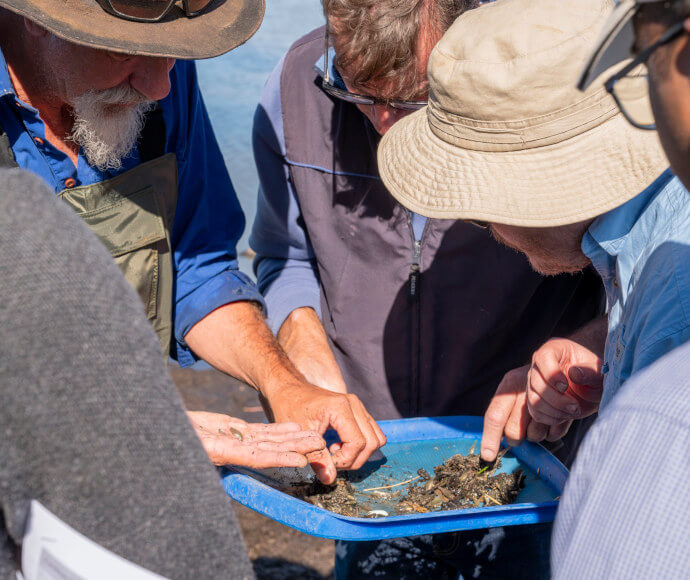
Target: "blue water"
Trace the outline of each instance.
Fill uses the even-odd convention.
[[[257,177],[251,147],[251,129],[253,113],[268,75],[292,43],[305,33],[324,23],[320,0],[267,0],[266,14],[259,30],[246,44],[218,58],[198,62],[200,82],[211,120],[241,204],[247,219],[247,226],[238,246],[238,251],[243,253],[248,247],[248,235],[256,210]],[[240,256],[240,269],[251,275],[251,260]]]

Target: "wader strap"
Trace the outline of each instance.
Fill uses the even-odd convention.
[[[18,167],[15,157],[10,145],[8,137],[1,123],[0,125],[0,168],[9,168]]]

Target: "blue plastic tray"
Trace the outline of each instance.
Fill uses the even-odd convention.
[[[540,446],[526,442],[503,456],[500,472],[511,472],[520,467],[526,475],[525,485],[515,504],[374,518],[363,518],[342,516],[315,506],[275,489],[280,484],[264,472],[242,473],[228,468],[223,471],[222,483],[228,495],[238,502],[281,523],[308,534],[325,538],[360,541],[436,533],[554,521],[558,498],[561,494],[568,474],[567,469],[552,455]],[[378,422],[389,441],[361,470],[350,473],[352,485],[358,490],[387,485],[414,477],[421,466],[432,474],[435,466],[457,453],[467,454],[474,443],[478,453],[482,427],[482,417],[448,417],[404,419]]]

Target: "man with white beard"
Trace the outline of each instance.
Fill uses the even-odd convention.
[[[386,439],[357,397],[324,390],[307,382],[288,360],[263,320],[263,300],[251,281],[237,270],[236,245],[244,227],[244,218],[205,110],[192,59],[215,57],[246,41],[257,30],[263,16],[263,2],[251,0],[97,0],[0,0],[0,166],[18,166],[40,175],[54,192],[77,212],[108,249],[142,299],[146,313],[158,335],[165,357],[169,354],[185,367],[199,358],[259,389],[276,421],[291,421],[322,434],[329,426],[339,432],[343,444],[331,453],[322,448],[308,457],[322,481],[333,481],[336,468],[358,468]],[[217,450],[218,417],[192,413],[192,420],[207,448]],[[279,452],[308,453],[304,441],[314,441],[311,434],[303,433],[286,448],[285,435],[278,433],[270,448]]]

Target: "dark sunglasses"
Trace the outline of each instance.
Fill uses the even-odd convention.
[[[334,67],[331,71],[329,64],[329,48],[330,48],[328,32],[326,30],[325,39],[325,45],[323,61],[322,89],[333,97],[352,103],[368,106],[378,105],[389,106],[395,109],[413,111],[421,109],[427,105],[427,101],[388,100],[376,98],[372,96],[358,94],[347,90],[343,80]]]
[[[139,22],[156,22],[162,19],[180,2],[187,17],[193,17],[198,15],[204,11],[214,0],[97,0],[104,10],[122,19]]]

